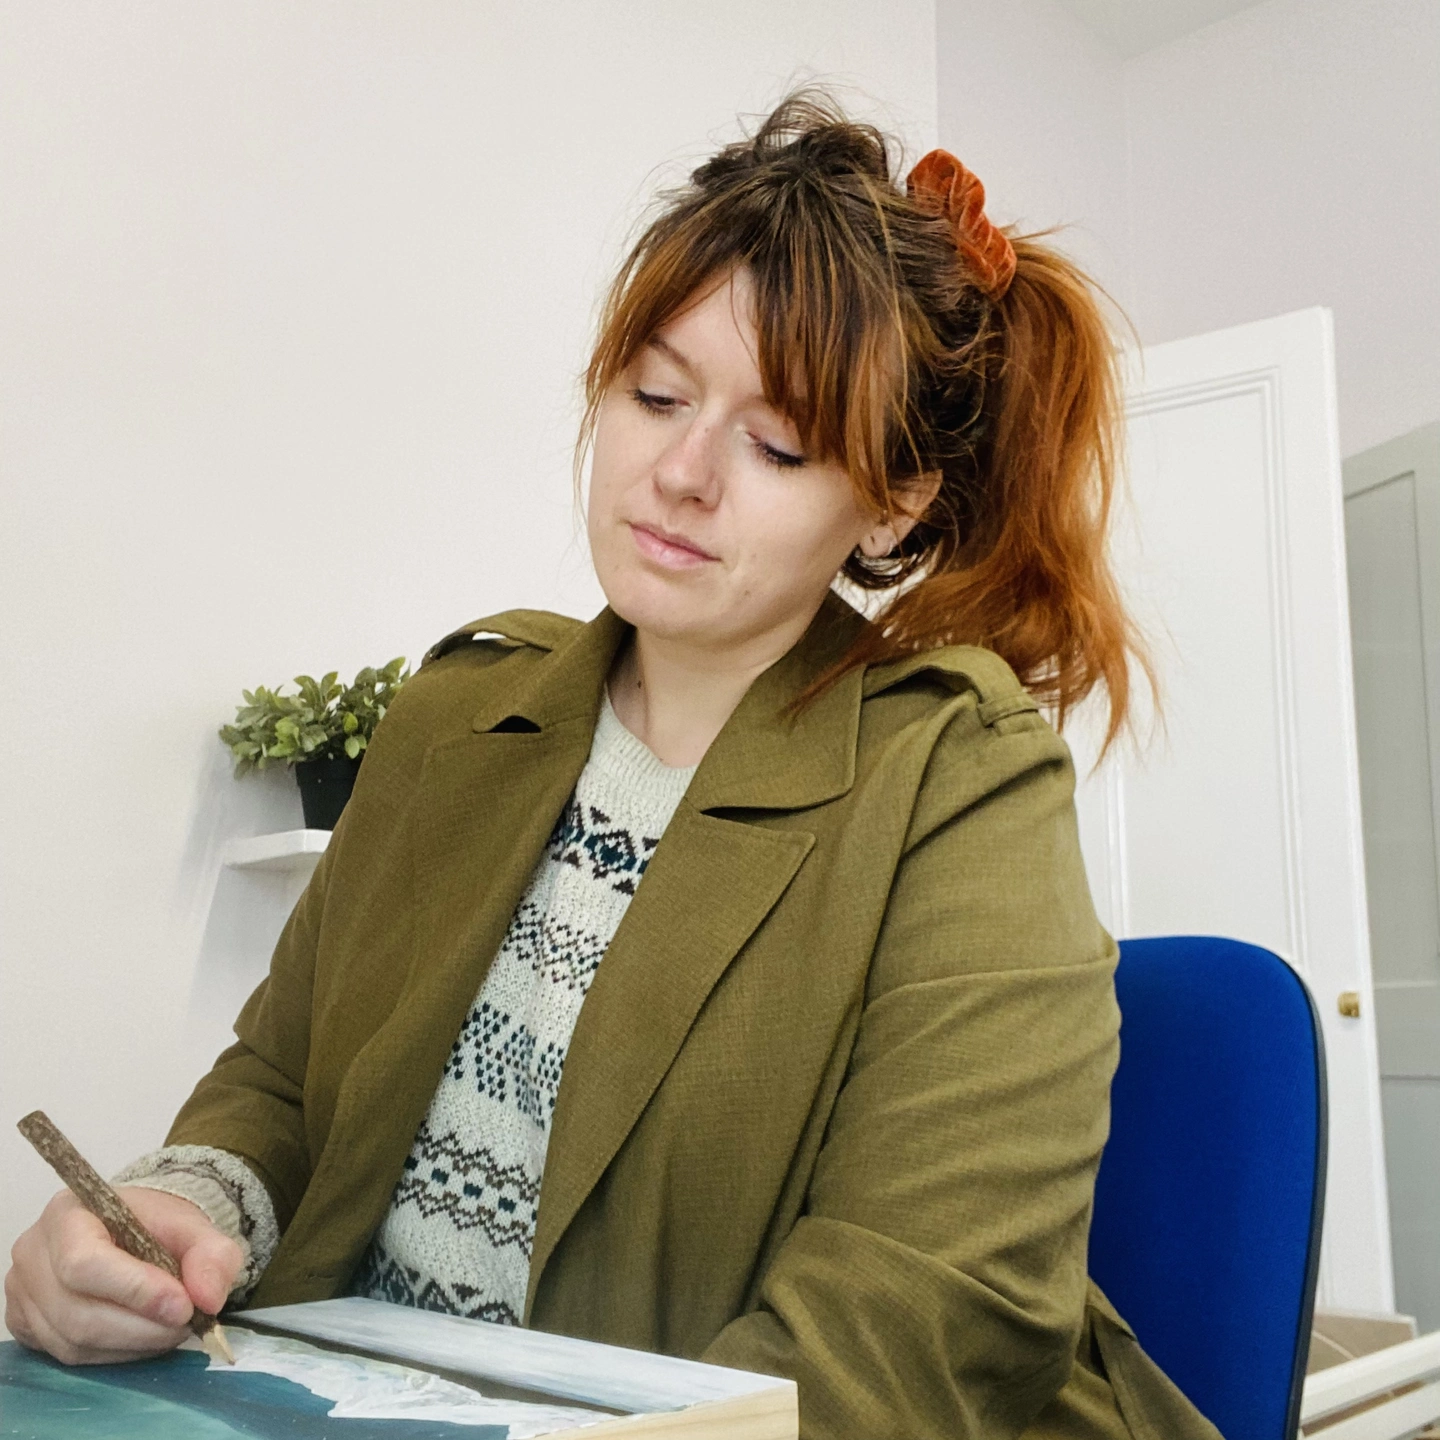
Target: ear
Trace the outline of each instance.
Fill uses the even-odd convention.
[[[937,496],[942,482],[942,474],[937,471],[920,477],[907,485],[895,495],[895,509],[861,537],[859,548],[868,559],[880,559],[892,553],[924,515]]]

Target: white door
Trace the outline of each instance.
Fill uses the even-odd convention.
[[[1327,1306],[1390,1311],[1393,1302],[1353,704],[1340,465],[1335,421],[1332,330],[1329,312],[1315,309],[1147,349],[1135,366],[1128,396],[1130,497],[1117,527],[1115,554],[1123,585],[1152,644],[1160,674],[1163,724],[1142,744],[1117,750],[1092,774],[1088,714],[1072,734],[1081,776],[1078,800],[1086,858],[1100,911],[1116,936],[1216,934],[1258,943],[1286,957],[1309,983],[1322,1017],[1329,1075],[1330,1160],[1319,1294]],[[1339,1013],[1344,992],[1359,996],[1358,1019]]]
[[[1384,1113],[1397,1306],[1416,1316],[1423,1331],[1440,1329],[1440,1067],[1440,713],[1440,424],[1433,424],[1346,460],[1343,468],[1360,762],[1382,1096]]]

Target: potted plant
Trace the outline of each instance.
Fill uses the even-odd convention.
[[[234,722],[221,727],[218,735],[234,756],[236,776],[277,763],[293,767],[300,793],[306,828],[333,829],[351,793],[358,769],[371,737],[398,690],[410,676],[404,657],[398,657],[380,669],[364,667],[349,686],[340,685],[336,671],[317,680],[305,674],[294,678],[297,693],[285,694],[262,686],[242,693],[244,704],[238,708]]]

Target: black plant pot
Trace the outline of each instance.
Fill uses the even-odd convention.
[[[305,826],[310,829],[333,830],[352,792],[363,756],[354,760],[341,756],[299,762],[293,767],[301,798]]]

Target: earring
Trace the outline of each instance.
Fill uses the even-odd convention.
[[[899,542],[893,531],[887,523],[882,529],[863,538],[858,548],[865,557],[874,560],[882,559],[893,553]],[[881,536],[888,536],[888,544],[881,540]]]

